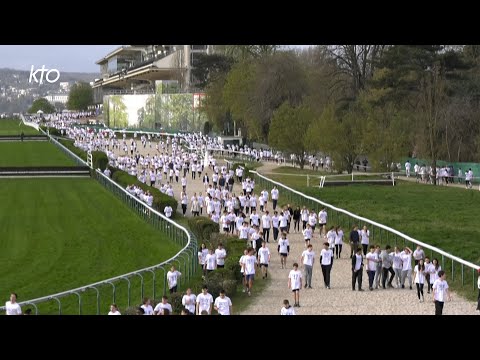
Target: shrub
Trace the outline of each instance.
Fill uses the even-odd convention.
[[[139,181],[136,177],[129,174],[123,171],[118,169],[113,169],[116,171],[112,171],[111,178],[121,186],[125,188],[129,185],[135,184],[145,191],[149,191],[153,196],[153,203],[152,207],[158,211],[163,213],[164,208],[168,205],[170,205],[174,211],[172,214],[172,218],[176,217],[175,216],[178,203],[174,198],[162,193],[156,188],[150,186]]]
[[[193,217],[188,219],[188,225],[191,230],[195,235],[199,243],[205,242],[206,244],[211,242],[211,237],[213,233],[219,233],[219,225],[211,220],[203,216],[199,216],[197,217]]]
[[[74,142],[71,140],[59,139],[58,141],[67,148],[75,154],[81,158],[85,161],[87,160],[87,153],[81,149],[79,148],[74,146]]]
[[[56,128],[44,126],[40,126],[40,128],[46,132],[48,131],[51,136],[55,136],[59,137],[62,136],[61,130],[56,129]]]
[[[94,151],[92,152],[93,162],[93,168],[96,169],[100,168],[103,172],[105,170],[108,165],[109,159],[108,161],[108,157],[105,152],[99,151]]]

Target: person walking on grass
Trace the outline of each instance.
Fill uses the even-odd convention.
[[[447,274],[442,270],[438,272],[438,279],[434,281],[433,288],[433,301],[435,304],[435,315],[443,315],[443,309],[445,300],[451,301],[452,299],[448,289],[449,287],[447,282],[445,279]]]
[[[288,288],[292,290],[294,299],[294,307],[300,307],[299,298],[300,288],[301,290],[302,284],[302,275],[301,271],[298,270],[298,263],[294,263],[293,268],[290,272],[288,278]]]
[[[305,269],[305,288],[309,287],[308,288],[312,289],[311,282],[312,278],[314,261],[315,257],[315,252],[313,251],[313,247],[310,243],[307,247],[307,250],[304,250],[301,257],[301,261],[302,265]]]

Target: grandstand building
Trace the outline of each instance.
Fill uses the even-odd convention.
[[[181,92],[193,92],[191,88],[192,81],[191,74],[192,64],[197,54],[209,54],[213,49],[211,45],[125,45],[114,50],[95,63],[100,66],[101,78],[95,80],[93,86],[95,103],[102,104],[104,95],[131,94],[153,94],[156,90],[156,81],[164,81],[177,82]]]

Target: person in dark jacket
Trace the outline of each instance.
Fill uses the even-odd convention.
[[[293,211],[294,229],[295,232],[300,232],[299,227],[299,225],[301,217],[301,212],[300,207],[296,206],[298,207]]]
[[[357,251],[360,239],[360,235],[358,231],[358,226],[356,225],[354,225],[353,229],[350,233],[350,239],[351,253],[350,258],[353,258],[354,255]]]
[[[355,291],[355,283],[358,282],[358,291],[363,291],[362,286],[362,285],[363,261],[362,248],[357,248],[356,251],[355,255],[352,256],[352,290]]]

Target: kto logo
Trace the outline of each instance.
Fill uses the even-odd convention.
[[[33,82],[41,84],[43,83],[44,75],[45,71],[46,72],[45,79],[48,83],[52,83],[56,82],[59,78],[60,76],[60,72],[56,69],[50,69],[50,70],[45,68],[45,65],[42,65],[42,68],[40,68],[34,71],[34,65],[32,65],[29,79],[29,83],[32,83],[33,78]],[[52,79],[53,76],[49,76],[52,72],[56,73],[56,78]],[[39,73],[40,71],[40,77],[38,81],[37,77],[37,73]]]

